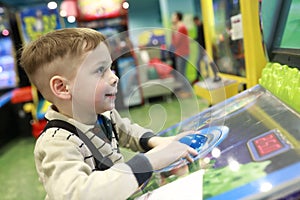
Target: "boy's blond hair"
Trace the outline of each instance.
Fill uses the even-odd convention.
[[[86,53],[94,49],[103,41],[105,41],[105,37],[98,31],[87,28],[66,28],[64,29],[56,30],[43,35],[36,40],[31,42],[23,47],[20,62],[32,84],[35,85],[45,98],[50,91],[49,82],[54,75],[61,75],[70,76],[75,73],[85,57]]]

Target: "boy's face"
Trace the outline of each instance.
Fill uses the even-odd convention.
[[[72,86],[73,110],[73,114],[77,115],[88,114],[99,114],[112,109],[115,107],[115,102],[117,90],[118,77],[111,71],[111,66],[112,62],[109,50],[105,44],[101,42],[96,49],[88,53],[85,59],[79,68],[77,72],[77,76],[73,81]]]

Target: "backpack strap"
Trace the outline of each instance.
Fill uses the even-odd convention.
[[[64,129],[74,134],[81,139],[91,152],[95,160],[97,170],[105,170],[110,168],[113,164],[113,162],[108,158],[103,156],[91,141],[84,133],[73,125],[65,121],[55,119],[55,120],[49,120],[43,131],[44,133],[48,128],[52,128],[55,127]]]

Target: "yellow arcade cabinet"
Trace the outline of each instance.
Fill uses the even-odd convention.
[[[254,1],[240,0],[236,1],[220,0],[202,0],[201,3],[205,37],[206,47],[207,54],[216,65],[219,71],[218,75],[222,78],[221,81],[216,82],[209,78],[203,80],[194,85],[194,90],[197,95],[207,100],[211,106],[215,104],[235,95],[240,91],[251,87],[257,84],[261,74],[261,72],[266,63],[266,59],[262,40],[261,27],[259,21],[259,10],[260,1]]]

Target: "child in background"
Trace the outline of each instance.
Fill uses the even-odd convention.
[[[65,28],[67,29],[56,30],[46,34],[25,46],[22,51],[21,64],[33,85],[35,85],[44,98],[52,104],[44,117],[49,121],[60,121],[76,127],[78,134],[59,126],[48,127],[37,140],[34,153],[36,168],[40,179],[46,191],[46,198],[55,200],[64,199],[125,199],[129,197],[151,177],[153,171],[163,168],[181,158],[185,158],[192,162],[190,155],[197,155],[196,151],[187,145],[180,143],[178,139],[189,133],[182,133],[175,137],[157,137],[152,131],[131,123],[128,119],[122,118],[114,108],[118,82],[118,78],[111,70],[111,58],[105,38],[102,34],[94,30],[86,28]],[[119,145],[141,152],[126,162],[119,150]],[[95,153],[87,144],[91,142],[102,156],[102,160],[96,159]],[[78,137],[79,133],[87,137],[88,141]]]

